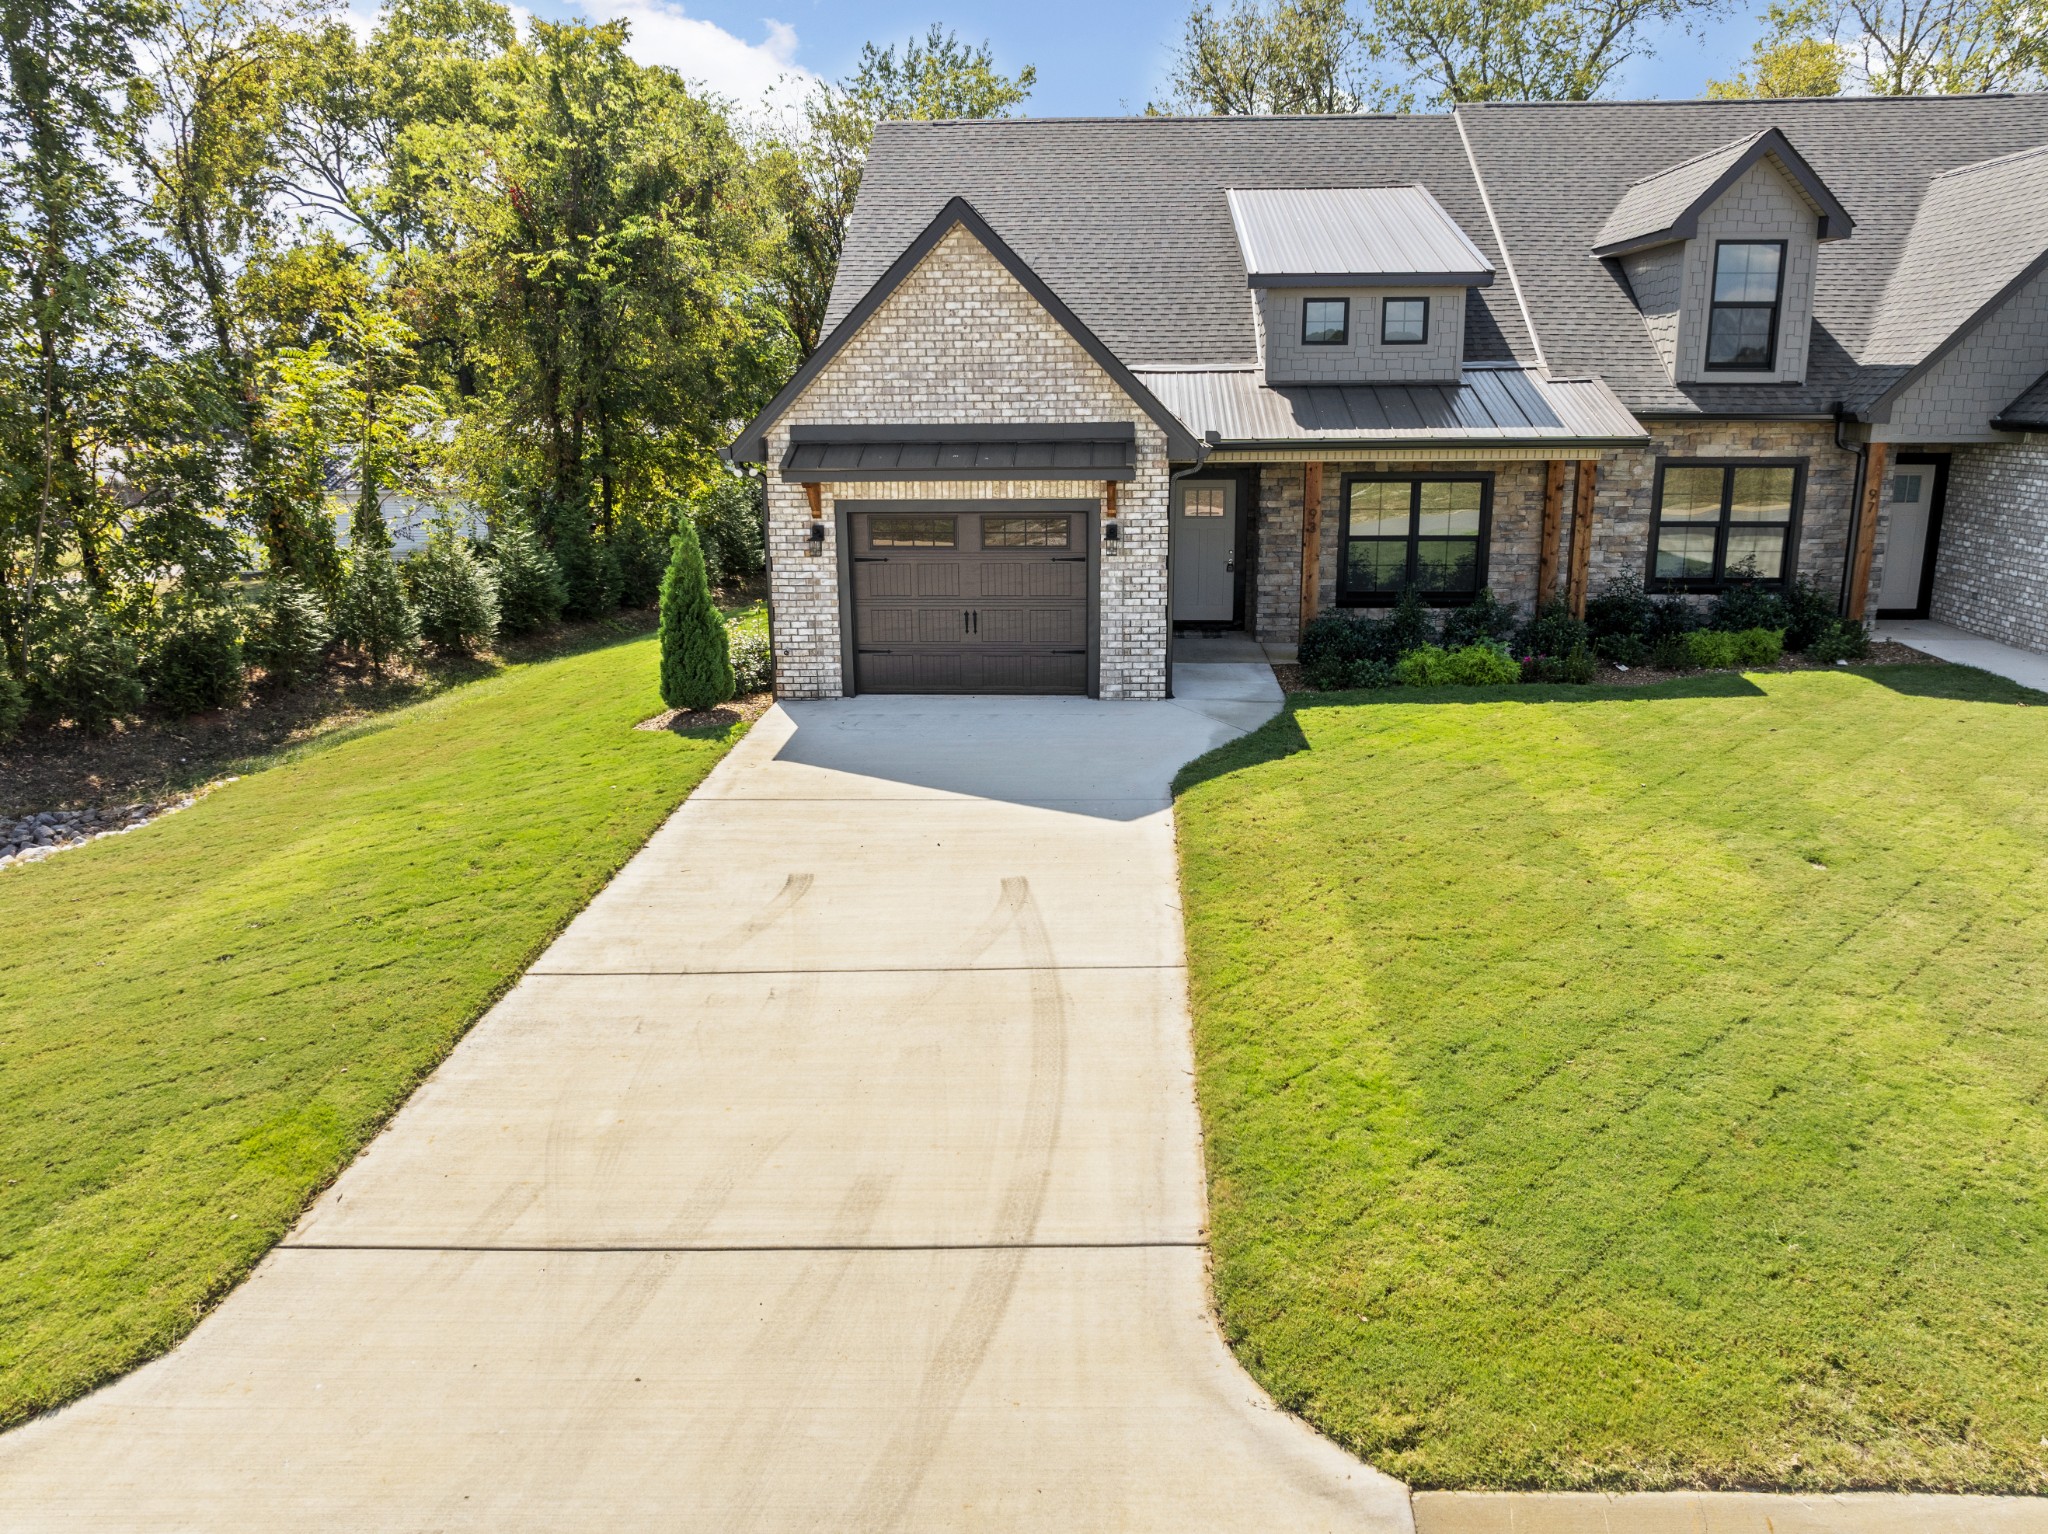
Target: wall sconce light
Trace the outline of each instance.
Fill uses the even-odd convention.
[[[807,555],[816,556],[823,554],[825,540],[825,530],[822,522],[814,522],[810,525],[806,551]]]
[[[1117,554],[1120,550],[1119,525],[1113,521],[1106,523],[1103,533],[1105,552],[1111,554]]]
[[[1115,555],[1121,552],[1117,519],[1118,513],[1117,481],[1104,481],[1104,509],[1105,515],[1103,535],[1105,555]]]

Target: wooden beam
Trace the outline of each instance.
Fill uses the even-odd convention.
[[[1578,463],[1575,483],[1567,599],[1571,616],[1583,619],[1586,607],[1595,491],[1597,483],[1597,460],[1582,460]]]
[[[1540,537],[1536,600],[1539,607],[1549,602],[1555,594],[1561,545],[1563,496],[1566,468],[1564,460],[1551,460],[1547,465]]]
[[[1855,554],[1851,566],[1851,582],[1846,601],[1846,616],[1860,622],[1865,616],[1875,541],[1889,458],[1889,444],[1873,442],[1867,444],[1863,479],[1856,528]]]
[[[819,483],[809,482],[804,486],[811,516],[813,520],[822,518],[822,488]]]
[[[1111,520],[1116,519],[1118,512],[1117,481],[1104,481],[1105,489],[1105,518]]]
[[[1304,627],[1316,616],[1319,606],[1320,568],[1320,531],[1324,465],[1319,461],[1304,464],[1302,527],[1302,572],[1300,620]]]

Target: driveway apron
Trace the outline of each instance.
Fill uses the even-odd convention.
[[[81,1402],[0,1439],[0,1528],[33,1529],[1411,1530],[1407,1492],[1276,1410],[1227,1354],[1207,1306],[1204,1197],[1168,784],[1177,765],[1269,717],[1280,700],[1263,666],[1180,666],[1174,702],[873,698],[775,708],[484,1020],[253,1276],[174,1353]]]

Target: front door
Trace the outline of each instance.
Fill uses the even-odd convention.
[[[1172,616],[1175,622],[1230,623],[1236,618],[1236,554],[1238,543],[1238,511],[1235,481],[1196,481],[1177,484],[1172,521]]]
[[[1894,459],[1886,492],[1888,523],[1877,615],[1882,618],[1926,618],[1931,597],[1948,461],[1946,455],[1901,453]]]

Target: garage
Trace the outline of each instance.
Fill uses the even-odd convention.
[[[850,647],[856,691],[881,693],[1086,694],[1091,690],[1092,510],[1044,503],[887,502],[858,507],[842,504],[853,620]]]

